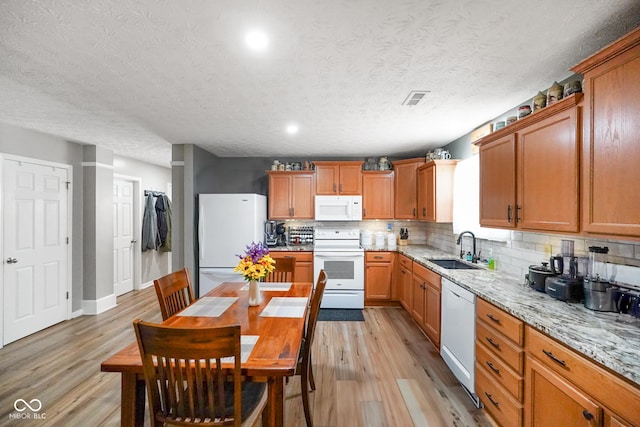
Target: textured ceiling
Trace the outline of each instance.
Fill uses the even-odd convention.
[[[366,156],[414,154],[450,142],[569,75],[568,68],[640,24],[639,0],[542,0],[526,2],[487,0],[270,0],[266,1],[179,0],[0,0],[0,121],[77,141],[111,148],[117,154],[169,166],[171,144],[194,143],[220,156]],[[270,35],[269,50],[260,54],[246,50],[243,41],[246,30],[259,27]],[[400,105],[411,90],[429,90],[429,94],[415,108]],[[301,131],[292,137],[283,131],[290,122],[298,123]]]

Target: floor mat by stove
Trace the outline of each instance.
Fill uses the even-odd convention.
[[[363,321],[365,320],[361,309],[320,309],[318,316],[318,321]]]

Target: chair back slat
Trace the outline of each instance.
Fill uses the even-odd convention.
[[[205,425],[233,425],[240,426],[242,421],[241,412],[240,325],[214,328],[179,328],[154,324],[136,320],[134,326],[143,362],[143,368],[149,394],[149,408],[153,424],[160,425],[164,423],[183,422]],[[232,382],[228,382],[225,373],[221,368],[221,359],[230,356],[235,358]],[[227,413],[227,395],[233,395],[234,404],[232,413]]]
[[[154,285],[160,306],[163,320],[167,319],[193,303],[195,299],[188,269],[184,268],[180,270],[169,274],[154,280]]]
[[[295,282],[295,271],[296,259],[290,256],[280,257],[271,256],[275,261],[275,270],[265,277],[265,282]]]
[[[310,310],[310,314],[307,322],[307,326],[305,336],[305,345],[303,350],[307,354],[303,354],[303,358],[308,357],[311,350],[311,345],[314,337],[315,329],[319,313],[320,306],[326,285],[327,279],[326,271],[321,270],[318,277],[316,285],[313,291]]]

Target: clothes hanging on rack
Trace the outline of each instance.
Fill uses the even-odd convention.
[[[147,194],[145,201],[145,205],[142,226],[142,251],[151,250],[156,250],[160,243],[160,239],[157,220],[157,216],[154,204],[154,198],[153,194]]]
[[[157,216],[157,222],[160,242],[159,245],[160,249],[167,252],[171,250],[170,227],[171,220],[170,217],[170,212],[169,199],[164,195],[158,196],[155,204],[155,208]]]
[[[159,249],[164,252],[171,252],[171,206],[170,199],[162,192],[145,190],[145,207],[143,216],[142,233],[142,251]]]

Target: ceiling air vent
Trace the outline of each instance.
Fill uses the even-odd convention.
[[[418,104],[425,96],[429,91],[424,90],[418,91],[419,90],[415,90],[410,92],[403,102],[402,105],[409,106],[414,106]]]

